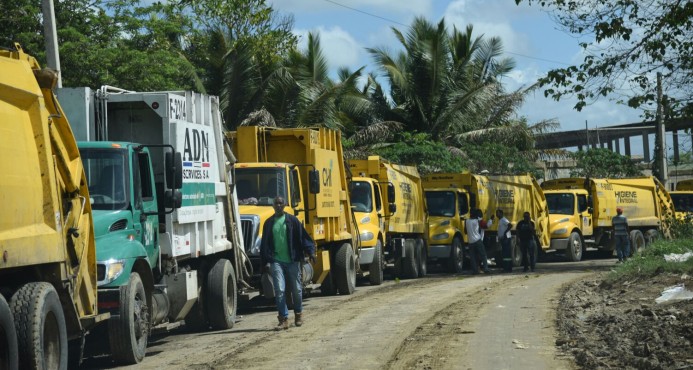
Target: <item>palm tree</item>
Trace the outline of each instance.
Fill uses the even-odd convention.
[[[524,90],[505,94],[500,79],[514,68],[514,60],[507,58],[499,59],[502,52],[502,44],[499,38],[486,39],[472,36],[473,27],[469,25],[463,33],[455,28],[449,33],[442,19],[436,26],[422,18],[416,18],[406,35],[393,27],[393,32],[405,50],[394,56],[381,47],[368,49],[390,84],[392,101],[391,111],[403,124],[406,130],[429,133],[433,139],[453,145],[459,144],[460,134],[477,130],[486,130],[499,127],[513,127],[519,130],[525,130],[526,126],[517,125],[510,117],[515,112],[524,95]]]

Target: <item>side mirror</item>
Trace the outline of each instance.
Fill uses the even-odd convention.
[[[165,195],[165,207],[168,208],[176,209],[181,208],[182,204],[182,194],[180,190],[166,190]]]
[[[396,198],[396,197],[394,185],[391,182],[388,186],[388,191],[387,196],[388,194],[388,201],[393,204]]]
[[[169,188],[174,189],[181,189],[183,181],[182,170],[182,157],[180,152],[171,152],[167,151],[165,154],[165,165],[166,183]]]
[[[589,214],[593,214],[593,209],[592,207],[588,207],[587,211]]]
[[[395,213],[397,209],[396,204],[392,203],[390,203],[389,206],[389,210],[390,214],[394,214]]]
[[[309,189],[310,193],[315,194],[321,193],[320,192],[320,180],[319,171],[315,170],[310,170],[309,173]]]

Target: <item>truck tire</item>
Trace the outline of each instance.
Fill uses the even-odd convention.
[[[583,249],[582,241],[580,235],[576,232],[572,232],[568,240],[567,248],[565,253],[568,261],[573,262],[578,262],[582,259]]]
[[[646,242],[645,245],[648,246],[656,241],[660,238],[660,235],[658,231],[654,229],[650,229],[645,232],[644,237]]]
[[[207,278],[206,300],[205,302],[207,317],[212,328],[216,330],[222,330],[231,329],[234,325],[236,317],[237,307],[237,292],[235,271],[230,261],[226,259],[219,259],[208,273]]]
[[[417,245],[419,260],[418,273],[418,277],[423,277],[427,275],[427,247],[422,238],[418,238],[417,241]]]
[[[59,297],[55,289],[51,284],[44,282],[26,284],[15,293],[11,300],[11,308],[15,323],[19,353],[19,362],[22,363],[22,368],[35,369],[67,369],[68,361],[68,346],[66,324],[64,314]]]
[[[112,358],[119,364],[136,364],[142,361],[145,356],[150,330],[150,313],[145,289],[139,274],[136,272],[132,272],[127,285],[120,287],[120,294],[118,316],[112,318],[108,321],[110,346]]]
[[[0,369],[5,370],[14,370],[18,369],[18,352],[17,333],[16,335],[14,320],[9,305],[3,296],[0,293]]]
[[[384,279],[383,266],[383,259],[382,244],[380,240],[378,240],[374,249],[374,255],[373,260],[369,268],[369,279],[371,285],[381,285]]]
[[[451,255],[448,261],[448,268],[449,272],[454,273],[460,273],[463,271],[464,257],[462,246],[462,242],[458,235],[453,240],[451,247]]]
[[[335,258],[335,270],[333,270],[335,280],[338,290],[341,295],[349,295],[354,292],[356,283],[356,260],[352,246],[348,243],[344,243],[338,248]]]
[[[416,243],[406,242],[405,240],[405,256],[402,262],[402,274],[404,278],[409,279],[413,279],[418,277],[418,268],[420,256],[419,255]]]
[[[640,230],[632,230],[630,233],[630,256],[628,257],[635,255],[639,250],[644,248],[646,244],[644,236]]]
[[[332,272],[328,272],[327,276],[325,278],[320,287],[321,293],[324,296],[333,296],[337,294],[337,289],[334,280]]]

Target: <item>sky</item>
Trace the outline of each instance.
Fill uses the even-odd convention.
[[[499,36],[504,44],[505,56],[514,58],[517,68],[504,79],[508,91],[530,85],[551,69],[579,64],[582,60],[582,51],[575,37],[560,30],[547,13],[536,3],[531,6],[524,2],[516,6],[514,0],[274,0],[267,0],[277,10],[284,14],[292,14],[295,20],[294,33],[299,36],[299,46],[304,48],[308,32],[319,32],[321,44],[328,59],[330,70],[335,75],[338,68],[344,66],[354,70],[366,65],[366,71],[378,72],[365,48],[370,47],[385,47],[392,51],[401,49],[390,28],[394,27],[405,33],[407,27],[415,17],[421,16],[434,23],[443,18],[450,29],[454,26],[463,30],[469,23],[474,26],[474,35]],[[586,121],[590,129],[595,128],[642,121],[641,112],[607,99],[598,100],[579,112],[573,109],[577,100],[569,99],[558,102],[544,96],[541,89],[528,97],[518,114],[527,117],[530,124],[546,119],[558,119],[561,131],[566,130],[584,129]],[[632,146],[633,154],[642,154],[642,146],[633,141]]]

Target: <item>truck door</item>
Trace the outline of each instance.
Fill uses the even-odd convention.
[[[295,166],[290,169],[289,186],[290,205],[294,211],[294,215],[305,225],[305,209],[301,194],[302,191],[298,167]]]
[[[582,194],[578,194],[577,197],[578,217],[580,217],[580,222],[583,235],[593,235],[593,225],[592,214],[588,211],[589,205],[588,207],[587,195]]]
[[[382,196],[380,186],[376,185],[377,186],[373,186],[375,206],[375,210],[377,214],[379,222],[379,230],[384,231],[384,220],[385,222],[383,211],[383,207]]]
[[[156,265],[158,260],[158,228],[159,222],[154,180],[151,164],[148,152],[142,151],[134,154],[132,167],[133,169],[133,201],[134,206],[133,215],[134,227],[141,243],[143,244],[152,266]]]

